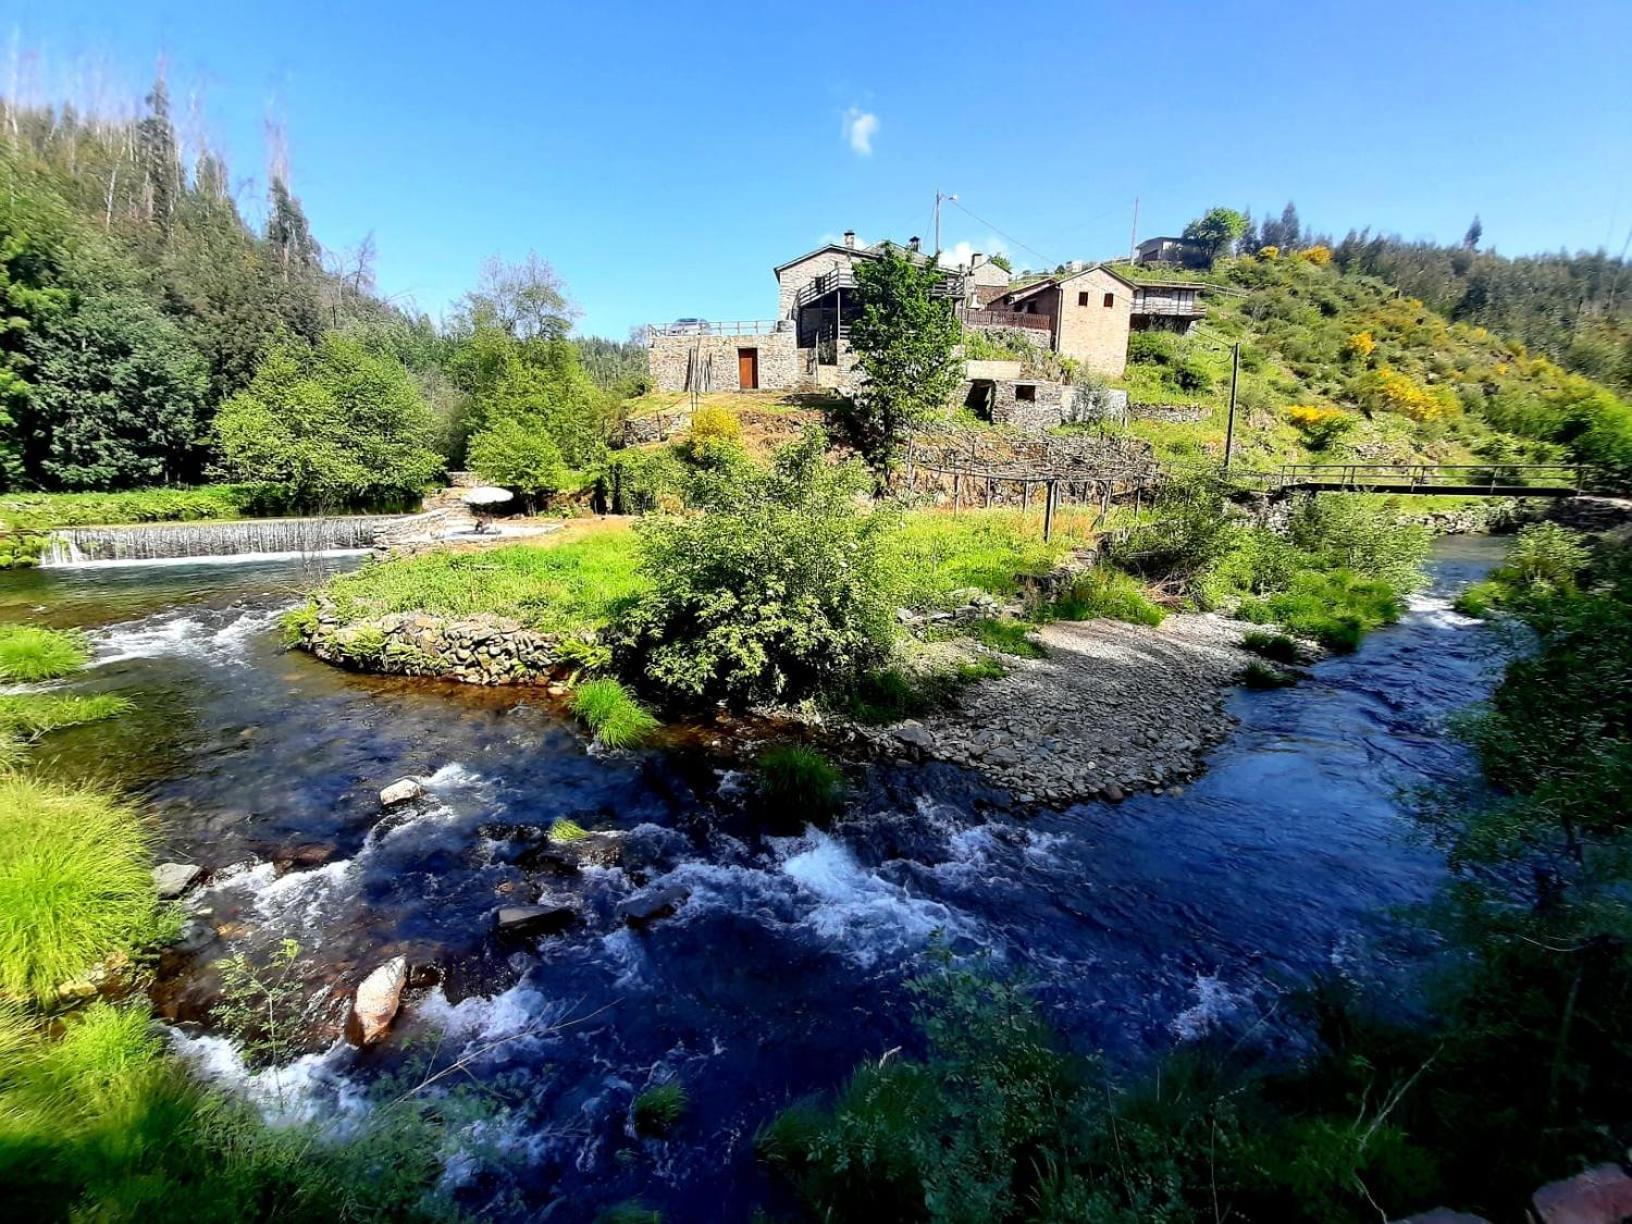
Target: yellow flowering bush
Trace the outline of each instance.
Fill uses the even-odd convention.
[[[1291,422],[1303,435],[1305,443],[1311,450],[1323,450],[1356,424],[1354,417],[1335,407],[1312,405],[1301,405],[1290,408],[1288,416]]]
[[[1301,259],[1314,265],[1323,267],[1331,263],[1332,255],[1330,248],[1324,245],[1316,245],[1297,251],[1297,258]]]
[[[1424,387],[1408,375],[1385,366],[1368,375],[1364,383],[1363,392],[1367,401],[1373,408],[1397,413],[1418,421],[1431,421],[1441,419],[1452,414],[1456,409],[1455,399],[1443,390]]]
[[[699,447],[715,442],[736,442],[741,436],[741,424],[737,414],[724,406],[705,405],[698,408],[692,416],[690,439],[693,445]]]
[[[1376,346],[1376,341],[1370,329],[1361,331],[1350,336],[1345,345],[1345,354],[1363,360],[1369,358]]]
[[[1278,258],[1280,253],[1279,247],[1274,245],[1266,245],[1259,248],[1257,252],[1257,257],[1264,260],[1274,260]]]

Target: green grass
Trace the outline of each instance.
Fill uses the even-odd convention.
[[[1299,662],[1301,657],[1299,648],[1295,640],[1285,634],[1260,630],[1252,630],[1244,635],[1242,643],[1243,648],[1266,659],[1277,662],[1290,664]]]
[[[0,523],[13,530],[40,531],[77,526],[224,519],[279,512],[278,495],[273,486],[223,484],[195,487],[162,488],[113,493],[31,493],[0,496]]]
[[[110,957],[128,952],[155,933],[159,915],[151,874],[149,825],[129,806],[96,790],[55,786],[15,775],[0,779],[0,989],[20,997],[49,998],[62,983],[79,978]]]
[[[1047,650],[1030,636],[1032,628],[1022,622],[1010,619],[987,618],[977,621],[970,627],[969,634],[973,639],[988,647],[1013,656],[1034,659],[1047,657]]]
[[[1453,609],[1462,615],[1482,619],[1487,618],[1500,604],[1507,592],[1505,584],[1494,580],[1486,580],[1469,586],[1459,593],[1453,601]]]
[[[343,624],[399,612],[417,611],[455,618],[487,612],[510,617],[538,631],[577,637],[605,628],[644,588],[634,536],[630,533],[607,531],[549,547],[521,544],[471,552],[437,552],[376,562],[326,583],[315,595],[330,600]],[[310,615],[309,607],[290,614],[293,622]]]
[[[626,1200],[613,1205],[601,1213],[596,1218],[596,1224],[663,1224],[662,1213],[637,1200]]]
[[[574,691],[572,700],[573,710],[606,746],[613,748],[632,746],[646,739],[658,726],[658,720],[637,701],[619,681],[611,679],[597,679],[580,684]]]
[[[16,683],[30,683],[61,677],[82,667],[89,660],[89,650],[82,635],[72,632],[19,624],[0,626],[0,680]]]
[[[1104,618],[1121,620],[1129,623],[1155,627],[1165,619],[1165,611],[1149,599],[1140,583],[1130,575],[1103,565],[1086,571],[1076,579],[1066,593],[1039,609],[1039,619],[1079,621]]]
[[[589,832],[575,821],[568,818],[560,818],[551,823],[547,835],[549,841],[559,844],[568,844],[584,840],[589,837]]]
[[[1347,652],[1355,649],[1368,631],[1397,621],[1405,608],[1394,588],[1380,580],[1360,578],[1344,568],[1325,571],[1301,571],[1294,575],[1289,589],[1261,598],[1242,599],[1237,616],[1257,624],[1279,624],[1296,635],[1315,639],[1334,651]]]
[[[917,669],[896,665],[868,673],[855,682],[839,699],[840,710],[858,722],[869,725],[883,725],[911,718],[919,718],[955,705],[962,690],[975,681],[1001,678],[1007,671],[997,660],[988,657],[954,664]]]
[[[913,608],[945,607],[951,592],[973,586],[1001,598],[1013,598],[1020,592],[1020,576],[1040,576],[1052,570],[1082,538],[1073,540],[1063,528],[1048,544],[1041,540],[1041,512],[1025,516],[1011,510],[980,510],[957,514],[935,511],[908,513],[891,542],[892,568],[902,578],[901,603]]]
[[[1264,661],[1255,659],[1248,663],[1242,674],[1242,684],[1251,689],[1264,690],[1275,689],[1290,686],[1296,682],[1295,675]]]
[[[684,1087],[678,1080],[671,1080],[647,1089],[635,1098],[632,1109],[634,1124],[638,1133],[652,1136],[665,1134],[677,1124],[687,1108],[688,1097]]]
[[[24,693],[0,696],[0,730],[22,736],[33,737],[66,727],[104,720],[127,712],[133,705],[127,698],[112,694],[78,695],[51,693]]]
[[[844,775],[822,752],[808,745],[776,745],[763,751],[754,762],[759,794],[767,809],[797,819],[817,820],[830,816],[841,808],[844,790]]]

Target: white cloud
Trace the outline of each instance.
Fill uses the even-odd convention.
[[[958,242],[951,247],[940,252],[939,262],[942,266],[949,267],[968,264],[974,254],[978,251],[988,257],[999,254],[1006,254],[1006,249],[1003,243],[995,237],[989,237],[987,243],[978,248],[966,240]]]
[[[844,137],[855,154],[862,156],[869,156],[873,153],[872,141],[879,127],[879,120],[876,114],[852,106],[845,113],[843,123]]]

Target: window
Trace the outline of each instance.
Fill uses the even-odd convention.
[[[1017,401],[1024,402],[1035,402],[1036,396],[1036,386],[1028,384],[1020,384],[1015,386],[1015,397]]]
[[[1102,304],[1104,308],[1113,308],[1115,301],[1115,296],[1114,292],[1105,292]]]
[[[1089,294],[1086,290],[1078,293],[1078,306],[1085,307],[1089,305]]]

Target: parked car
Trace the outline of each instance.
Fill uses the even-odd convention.
[[[677,320],[666,330],[671,334],[708,334],[710,327],[709,323],[706,319],[696,318],[682,318]]]

